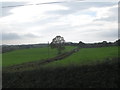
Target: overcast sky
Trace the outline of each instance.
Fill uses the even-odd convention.
[[[77,42],[82,41],[86,43],[91,43],[105,41],[114,41],[118,39],[118,1],[116,0],[111,0],[111,2],[99,2],[96,0],[97,2],[90,2],[86,1],[72,0],[4,0],[0,5],[2,5],[2,14],[0,17],[0,28],[2,31],[2,44],[29,44],[44,43],[51,42],[54,37],[58,35],[64,37],[65,41],[68,42]],[[27,4],[47,3],[49,2],[62,2],[60,3],[45,4],[37,5],[29,5]],[[6,6],[14,6],[16,5],[26,5],[28,6],[14,7],[3,8]],[[105,0],[103,1],[107,1],[109,0]]]

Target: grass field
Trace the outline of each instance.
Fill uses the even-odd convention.
[[[8,72],[4,71],[4,69],[3,68],[2,77],[2,87],[5,88],[118,88],[118,83],[117,83],[119,79],[118,71],[119,71],[118,65],[120,62],[118,62],[118,47],[103,47],[101,48],[83,48],[79,51],[75,53],[70,56],[58,61],[51,62],[47,64],[41,65],[37,68],[35,63],[34,67],[31,68],[33,69],[29,69],[21,71],[16,71],[16,67],[13,67],[13,69],[13,73],[9,67],[7,69],[10,71]],[[3,64],[6,66],[13,65],[15,61],[17,62],[14,64],[18,64],[22,62],[21,61],[18,57],[18,56],[25,60],[27,62],[31,61],[35,61],[35,58],[41,59],[39,58],[43,57],[41,58],[48,58],[46,52],[47,52],[47,48],[38,48],[34,49],[31,49],[19,50],[3,54]],[[51,57],[57,55],[56,50],[51,50],[49,51],[54,52],[50,54]],[[75,47],[67,47],[67,51]],[[29,66],[25,68],[24,67],[20,69],[24,69],[29,68]],[[33,59],[29,59],[27,58],[28,56],[32,58]],[[30,53],[26,55],[25,56],[26,53]],[[20,60],[19,62],[17,61],[16,60]],[[4,57],[8,56],[7,57],[7,58]],[[108,60],[108,62],[105,61]],[[98,64],[95,63],[99,62],[98,63]],[[104,63],[99,63],[102,62]],[[90,64],[92,65],[87,65]],[[14,71],[15,68],[15,73]],[[11,63],[10,61],[11,59]]]
[[[22,64],[22,63],[34,61],[47,59],[48,57],[48,48],[46,47],[44,48],[34,48],[28,49],[18,50],[10,52],[9,52],[2,54],[2,66],[4,67],[5,66],[9,66],[18,64]],[[49,48],[49,53],[50,51],[49,56],[49,58],[53,57],[57,55],[57,51],[58,50]],[[65,50],[64,49],[64,53],[66,51],[68,51],[72,49],[76,47],[68,46],[67,46]]]
[[[112,60],[112,58],[118,58],[118,47],[112,46],[114,47],[109,47],[95,48],[83,48],[78,51],[80,52],[77,52],[72,55],[71,56],[59,61],[57,61],[44,65],[44,67],[58,67],[67,66],[86,65],[86,64],[91,65],[98,63],[104,62],[104,60]]]

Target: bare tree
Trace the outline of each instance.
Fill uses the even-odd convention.
[[[56,36],[55,39],[54,37],[50,45],[52,49],[53,48],[57,48],[58,50],[58,54],[61,54],[63,52],[61,51],[65,49],[65,42],[64,38],[60,36]]]

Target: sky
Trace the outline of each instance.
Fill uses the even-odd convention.
[[[63,37],[64,37],[65,41],[68,42],[77,42],[81,41],[86,43],[90,43],[106,41],[111,42],[116,41],[118,38],[118,1],[116,0],[112,0],[108,2],[108,0],[104,0],[104,2],[102,2],[98,0],[85,0],[87,1],[79,0],[5,0],[1,2],[0,3],[0,28],[2,35],[2,44],[18,45],[23,44],[34,44],[51,42],[53,38],[59,35]],[[25,5],[27,6],[15,7],[5,7],[8,6],[15,6],[18,5]],[[58,2],[56,3],[49,3],[51,2]],[[33,5],[28,5],[28,4],[32,4]],[[35,5],[38,4],[40,5]]]

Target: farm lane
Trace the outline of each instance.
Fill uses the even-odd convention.
[[[38,67],[41,65],[45,64],[59,60],[61,60],[67,57],[68,57],[74,53],[78,52],[80,48],[76,48],[68,52],[66,52],[55,57],[43,60],[36,61],[30,62],[25,63],[11,66],[2,68],[6,71],[12,71],[10,70],[18,71],[23,69],[24,71],[24,69],[30,67],[28,68],[33,67],[39,66]]]

